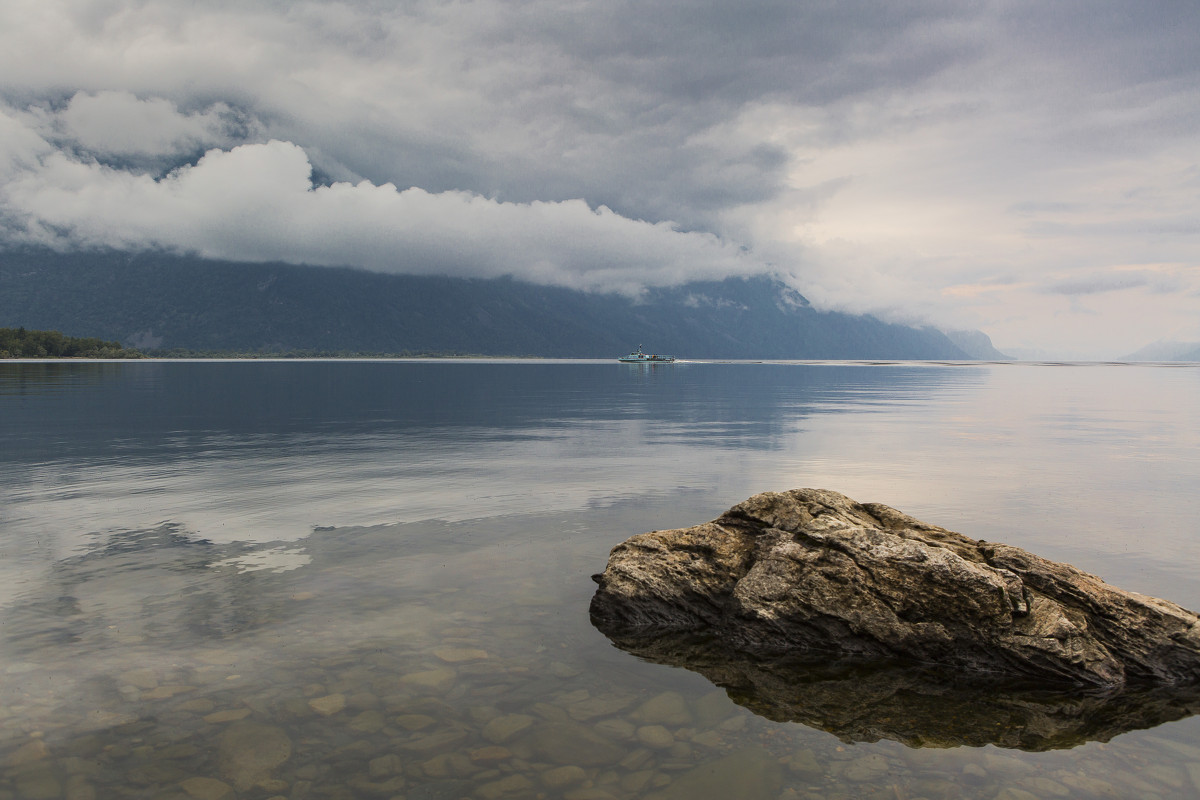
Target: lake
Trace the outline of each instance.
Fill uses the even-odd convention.
[[[920,714],[897,687],[868,676],[782,719],[745,687],[718,686],[698,670],[644,661],[615,646],[589,623],[588,604],[610,549],[633,533],[698,524],[757,492],[815,486],[886,504],[930,523],[1067,561],[1116,585],[1200,609],[1200,368],[1182,365],[700,362],[650,366],[592,361],[455,361],[0,362],[0,798],[292,799],[705,798],[1191,798],[1200,791],[1200,699],[1175,694],[1108,709],[1092,697],[924,698]],[[1065,733],[1025,714],[1031,708],[1070,720]]]

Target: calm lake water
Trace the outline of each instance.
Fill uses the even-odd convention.
[[[587,605],[610,548],[634,533],[704,522],[754,493],[806,486],[834,489],[979,538],[1011,543],[1103,576],[1108,582],[1200,609],[1200,368],[1158,365],[680,363],[651,367],[603,362],[336,362],[1,363],[0,392],[0,798],[340,799],[885,798],[1192,798],[1200,785],[1200,702],[1173,696],[1107,712],[1079,698],[946,698],[944,716],[912,713],[901,690],[863,680],[861,708],[854,686],[802,718],[773,715],[747,687],[718,687],[697,671],[645,662],[615,647],[589,623]],[[1081,722],[1061,736],[1013,708],[1032,705]]]

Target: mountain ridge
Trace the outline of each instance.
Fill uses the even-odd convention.
[[[1118,360],[1125,361],[1154,361],[1177,362],[1200,361],[1200,342],[1165,341],[1161,340],[1145,346],[1136,351],[1123,356]]]
[[[160,253],[99,252],[63,254],[45,250],[0,251],[0,324],[103,337],[141,348],[205,351],[309,351],[375,353],[423,353],[563,357],[615,357],[642,343],[656,351],[694,358],[901,359],[971,360],[972,356],[939,330],[886,323],[873,317],[815,310],[800,293],[769,277],[736,278],[649,289],[637,302],[618,294],[598,294],[501,278],[489,279],[384,274],[348,268],[229,262]]]

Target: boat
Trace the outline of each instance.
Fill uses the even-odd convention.
[[[670,355],[648,354],[644,353],[641,345],[639,345],[636,351],[630,353],[629,355],[621,357],[617,360],[623,363],[669,363],[675,361],[675,357]]]

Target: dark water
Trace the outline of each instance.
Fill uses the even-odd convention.
[[[1200,708],[1189,696],[1137,697],[1119,707],[1086,698],[914,696],[902,678],[851,675],[819,686],[785,681],[790,712],[781,716],[759,691],[778,676],[752,664],[758,686],[718,687],[698,668],[651,663],[615,647],[589,624],[586,605],[609,548],[633,533],[704,522],[752,493],[806,486],[832,488],[983,539],[1009,542],[1101,575],[1112,584],[1200,607],[1200,370],[1188,367],[1100,365],[678,364],[650,368],[609,363],[485,362],[0,363],[0,798],[565,798],[1028,798],[1195,797],[1200,791]]]

